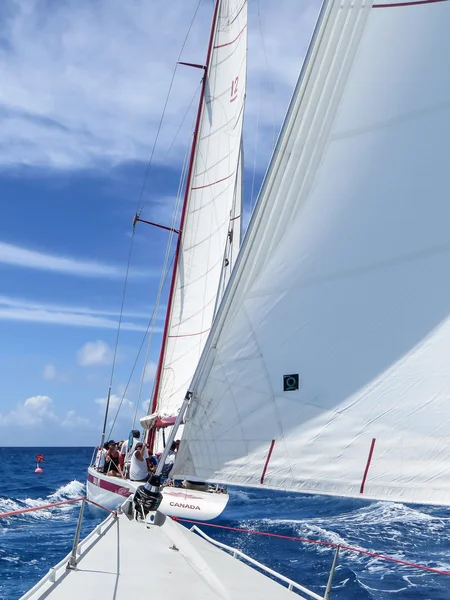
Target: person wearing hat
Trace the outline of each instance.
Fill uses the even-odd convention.
[[[117,443],[113,440],[108,441],[108,449],[105,457],[105,461],[104,472],[110,476],[122,477],[122,473],[119,464],[120,460],[119,455],[117,448]]]

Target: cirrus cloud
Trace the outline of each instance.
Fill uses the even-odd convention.
[[[0,65],[3,93],[0,102],[0,112],[3,116],[0,143],[0,166],[26,165],[66,169],[81,168],[148,159],[182,41],[197,5],[197,0],[176,0],[169,4],[151,0],[60,0],[4,0],[0,9]],[[261,134],[259,159],[265,164],[300,68],[320,2],[315,0],[281,0],[275,3],[249,3],[249,59],[246,119],[250,138],[254,137],[256,122]],[[166,155],[188,106],[198,89],[200,76],[197,70],[180,67],[177,72],[160,139],[161,156]],[[202,3],[181,59],[202,63],[205,55],[212,3]],[[173,159],[179,160],[190,137],[191,119],[186,119],[173,148]]]
[[[67,275],[90,278],[97,278],[122,279],[126,273],[124,268],[93,261],[85,261],[71,257],[64,257],[7,243],[0,242],[0,263],[7,265],[35,270],[49,271]],[[128,276],[135,277],[147,277],[153,274],[150,272],[131,269]]]

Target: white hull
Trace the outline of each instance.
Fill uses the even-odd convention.
[[[163,490],[163,498],[160,509],[165,515],[201,521],[216,519],[224,510],[228,502],[229,497],[227,493],[213,493],[166,486]],[[87,482],[87,498],[106,508],[115,509],[123,503],[125,499],[131,495],[141,483],[108,476],[89,466]]]

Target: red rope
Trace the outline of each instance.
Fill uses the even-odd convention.
[[[450,576],[450,572],[445,571],[399,559],[379,554],[373,552],[336,543],[291,536],[260,531],[206,523],[201,521],[197,521],[175,517],[171,517],[174,520],[200,525],[229,530],[238,532],[277,538],[331,547],[338,547],[341,549],[362,554],[407,566],[446,576]]]
[[[42,505],[36,507],[32,507],[20,509],[3,513],[0,513],[0,518],[2,518],[21,514],[56,507],[61,505],[75,503],[84,500],[106,511],[116,515],[117,511],[113,511],[89,499],[84,497],[68,500]]]

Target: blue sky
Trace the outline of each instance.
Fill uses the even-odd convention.
[[[174,65],[198,0],[175,0],[169,4],[151,0],[5,0],[0,4],[0,209],[0,445],[86,445],[98,442],[109,380],[134,212],[138,202]],[[297,76],[318,9],[318,0],[249,1],[249,74],[245,131],[246,203],[249,214],[254,169],[256,190],[260,183]],[[200,73],[194,69],[178,68],[166,115],[141,200],[145,206],[142,217],[169,224],[183,157],[190,140]],[[113,389],[113,405],[121,398],[153,309],[167,237],[165,232],[139,224],[136,231]],[[204,60],[212,1],[203,0],[181,58],[196,63]],[[135,411],[143,358],[131,383],[113,436],[126,438]],[[164,313],[159,315],[143,392],[143,401],[150,396]]]

